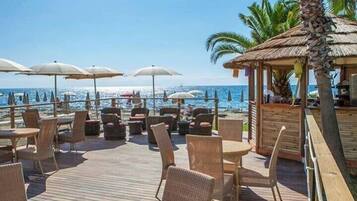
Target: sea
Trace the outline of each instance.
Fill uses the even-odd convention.
[[[194,90],[198,90],[199,93],[194,93],[196,100],[185,100],[186,105],[190,104],[194,107],[202,106],[209,107],[214,107],[214,101],[204,101],[205,93],[207,92],[209,98],[213,98],[216,91],[219,101],[218,105],[220,110],[224,110],[229,109],[234,110],[247,111],[248,107],[248,85],[234,85],[230,86],[185,86],[163,87],[158,87],[155,89],[156,95],[156,106],[160,107],[160,106],[171,104],[163,101],[164,92],[165,90],[167,95],[177,92],[188,92]],[[25,92],[29,95],[29,100],[30,104],[49,102],[53,88],[4,88],[0,90],[0,106],[4,106],[8,105],[8,94],[11,92],[15,94],[16,104],[18,105],[22,105],[22,96]],[[130,92],[140,92],[141,97],[152,97],[152,86],[128,86],[126,87],[98,87],[97,90],[100,94],[100,98],[105,98],[120,97],[124,94]],[[85,100],[87,94],[88,92],[92,100],[95,96],[93,87],[75,87],[73,88],[62,88],[58,89],[58,96],[62,101],[64,98],[64,94],[72,94],[71,100]],[[70,108],[77,108],[84,107],[84,103],[73,103]],[[122,107],[126,107],[127,101],[122,99],[119,103]],[[316,86],[310,84],[309,88],[309,92],[316,90]],[[153,105],[152,101],[148,100],[147,105],[150,109]],[[110,105],[110,101],[101,103],[102,108],[103,106]],[[295,92],[296,86],[291,86],[293,93]],[[232,100],[228,100],[228,94],[231,93]],[[40,100],[36,99],[36,93],[39,93]],[[47,97],[47,101],[43,101],[45,93]]]

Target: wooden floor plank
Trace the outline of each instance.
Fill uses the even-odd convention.
[[[23,161],[28,196],[29,200],[36,201],[89,200],[87,201],[106,200],[128,200],[132,201],[147,200],[156,200],[154,196],[161,174],[161,159],[157,148],[148,146],[146,135],[130,136],[126,142],[122,141],[105,141],[102,136],[98,137],[88,137],[86,141],[78,146],[78,152],[69,152],[65,151],[55,154],[61,170],[54,172],[53,160],[47,160],[43,162],[45,170],[49,171],[48,176],[42,177],[32,166],[32,162],[28,161]],[[298,162],[280,159],[278,167],[278,175],[279,185],[283,199],[289,201],[294,201],[307,200],[306,194],[306,177],[303,170],[303,164]],[[242,187],[240,197],[242,201],[259,200],[273,200],[271,189],[257,188],[250,188]],[[175,156],[178,166],[188,168],[188,163],[186,146],[184,136],[173,135],[173,140],[175,144]],[[243,166],[248,167],[254,167],[259,170],[268,166],[268,158],[252,152],[243,158]],[[68,150],[68,146],[63,146],[62,150]]]

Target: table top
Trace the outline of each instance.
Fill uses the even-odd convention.
[[[222,141],[223,149],[223,154],[226,155],[244,155],[248,154],[248,153],[252,148],[252,146],[250,144],[243,142],[228,140],[224,140]]]
[[[12,129],[0,129],[0,139],[18,138],[24,137],[28,137],[33,136],[38,134],[40,130],[36,128],[16,128]]]

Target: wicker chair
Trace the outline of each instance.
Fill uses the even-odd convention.
[[[173,117],[173,121],[172,130],[175,131],[177,130],[177,123],[179,120],[180,113],[180,109],[178,108],[161,108],[160,111],[160,116],[169,115],[171,115]]]
[[[122,140],[126,138],[126,128],[125,124],[121,123],[121,121],[119,117],[115,114],[102,114],[101,116],[103,124],[104,136],[105,139],[108,140]]]
[[[1,146],[0,149],[0,163],[11,162],[13,162],[13,155],[12,148],[13,150],[12,146]]]
[[[0,200],[5,201],[25,201],[27,200],[27,196],[26,194],[24,178],[21,163],[14,163],[12,164],[0,165]]]
[[[215,186],[213,196],[214,199],[224,200],[222,199],[228,195],[228,196],[232,197],[233,181],[233,174],[224,174],[223,167],[223,158],[222,137],[200,136],[186,135],[187,148],[188,152],[190,169],[196,171],[209,175],[215,178]]]
[[[56,118],[53,118],[49,119],[43,119],[41,123],[41,126],[39,134],[37,138],[37,146],[31,146],[20,149],[17,150],[17,157],[20,159],[36,161],[38,162],[40,169],[42,174],[44,174],[41,161],[49,158],[53,158],[54,163],[57,170],[58,170],[58,166],[55,157],[53,145],[54,137],[57,131],[57,120]]]
[[[229,140],[242,142],[243,128],[243,122],[242,120],[234,119],[219,119],[218,124],[219,125],[218,130],[218,135],[221,136],[223,140]],[[227,173],[235,173],[236,169],[236,164],[229,161],[224,160],[224,172]]]
[[[131,116],[129,118],[130,121],[141,121],[143,122],[142,127],[143,125],[143,130],[146,130],[146,118],[149,114],[149,109],[145,108],[133,108],[131,111]]]
[[[173,149],[166,127],[167,126],[163,123],[159,123],[161,124],[153,125],[150,127],[152,130],[156,140],[158,146],[160,151],[162,162],[162,172],[160,182],[157,190],[155,196],[158,200],[158,194],[163,180],[166,179],[167,173],[168,168],[171,166],[175,166],[175,161]]]
[[[85,123],[85,135],[88,136],[93,136],[97,135],[96,136],[100,134],[100,121],[98,120],[94,120],[90,119],[90,116],[88,112]]]
[[[167,182],[166,182],[162,200],[165,201],[212,201],[212,195],[215,183],[215,179],[213,177],[194,171],[176,167],[169,167],[167,177]]]
[[[190,134],[203,135],[211,135],[212,133],[212,127],[214,116],[213,114],[200,114],[196,116],[196,118],[190,123],[189,132]]]
[[[101,110],[101,114],[116,114],[119,118],[120,120],[121,118],[121,110],[120,108],[112,107],[106,107],[108,108],[104,108]]]
[[[286,130],[285,126],[283,126],[280,131],[279,133],[276,141],[274,147],[270,160],[268,169],[262,173],[254,170],[248,169],[247,169],[243,167],[239,169],[239,185],[243,186],[262,187],[271,188],[274,199],[275,200],[276,200],[276,196],[275,194],[274,187],[276,187],[279,198],[282,200],[280,192],[277,183],[277,163],[279,151],[282,139],[284,134]]]
[[[76,144],[85,140],[85,122],[87,117],[88,111],[76,111],[75,114],[72,130],[67,132],[61,133],[59,136],[59,143],[61,144],[66,143],[71,143],[70,150],[73,148],[77,151]]]
[[[192,117],[194,117],[194,119],[197,115],[202,114],[206,114],[211,113],[211,110],[207,108],[197,108],[193,109],[192,113]]]
[[[166,128],[169,136],[171,139],[171,135],[172,125],[173,120],[172,116],[148,116],[146,119],[147,128],[148,142],[152,144],[157,144],[155,137],[151,128],[151,125],[153,125],[161,123],[165,123]]]
[[[25,112],[22,113],[23,120],[26,127],[29,128],[38,128],[40,127],[39,122],[40,121],[40,117],[38,109],[26,109]],[[28,139],[27,137],[27,145],[34,145],[34,139],[33,137],[29,137]]]

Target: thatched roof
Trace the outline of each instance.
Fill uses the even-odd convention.
[[[305,58],[307,55],[307,48],[306,44],[307,40],[307,33],[302,30],[302,24],[301,24],[287,31],[268,40],[267,41],[248,50],[243,54],[224,64],[224,68],[239,68],[247,64],[262,61],[271,65],[286,66],[294,65],[293,64],[297,58]],[[330,55],[334,58],[334,62],[338,64],[350,64],[352,63],[357,64],[357,23],[335,16],[331,16],[336,26],[333,31],[329,36],[328,42],[331,49]]]

